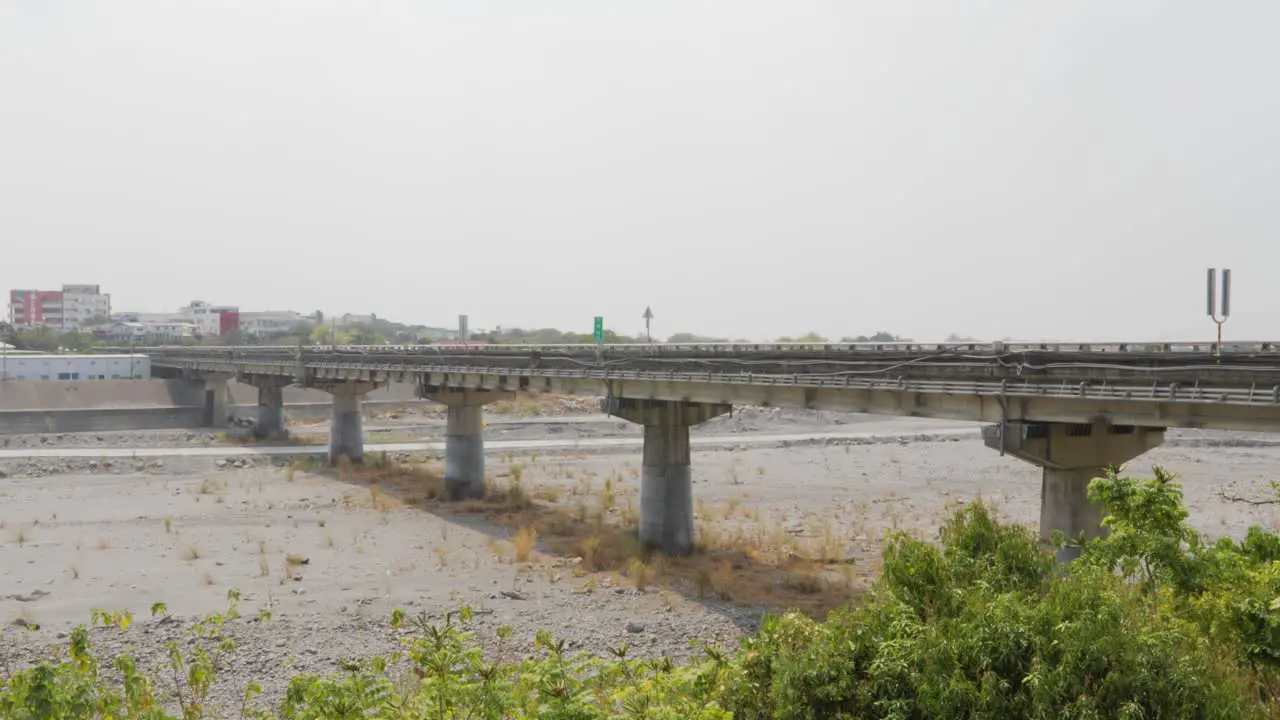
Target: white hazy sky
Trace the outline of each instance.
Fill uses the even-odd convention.
[[[168,310],[195,298],[259,309],[370,312],[405,321],[444,325],[469,312],[472,326],[554,326],[589,331],[593,314],[622,332],[642,331],[645,305],[656,312],[655,334],[690,331],[763,339],[812,329],[835,337],[884,329],[926,340],[958,332],[987,338],[1211,338],[1202,295],[1206,266],[1231,266],[1236,284],[1227,337],[1280,337],[1280,86],[1280,2],[1092,0],[1070,2],[855,0],[412,0],[356,1],[2,0],[0,4],[0,289],[100,282],[120,309]]]

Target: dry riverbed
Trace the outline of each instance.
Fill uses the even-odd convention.
[[[396,607],[437,616],[465,605],[476,610],[476,631],[490,645],[500,625],[511,625],[518,652],[532,652],[534,631],[547,628],[575,649],[597,654],[626,641],[636,654],[688,657],[700,642],[726,645],[755,627],[762,612],[794,606],[816,614],[857,596],[876,575],[880,537],[891,528],[931,538],[952,504],[982,497],[1015,523],[1036,524],[1039,506],[1039,471],[969,438],[695,451],[694,470],[700,552],[690,559],[668,560],[642,554],[629,538],[637,516],[638,451],[588,455],[497,454],[489,458],[493,500],[449,506],[431,498],[439,485],[439,461],[403,455],[406,467],[331,470],[300,462],[255,459],[243,467],[209,458],[143,459],[27,477],[12,459],[0,464],[11,476],[0,482],[0,618],[6,626],[0,661],[11,666],[51,655],[73,625],[87,621],[93,608],[132,610],[139,622],[127,632],[96,630],[93,639],[114,652],[132,646],[148,663],[160,659],[165,641],[186,638],[187,619],[224,608],[228,588],[242,591],[241,618],[228,626],[241,645],[217,693],[227,705],[250,677],[265,684],[268,700],[278,699],[289,674],[339,671],[341,660],[389,650],[397,638],[386,619]],[[1276,509],[1225,501],[1217,491],[1259,498],[1268,493],[1280,453],[1265,436],[1171,432],[1171,443],[1144,456],[1134,470],[1158,463],[1180,474],[1195,525],[1208,533],[1240,535],[1251,524],[1277,527]],[[159,600],[180,622],[147,619],[147,609]],[[779,429],[753,415],[739,415],[750,431]],[[258,623],[257,612],[270,608],[272,620]]]

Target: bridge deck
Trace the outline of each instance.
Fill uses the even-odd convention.
[[[625,397],[808,408],[979,421],[1105,422],[1163,427],[1176,426],[1280,431],[1280,344],[1260,342],[1186,351],[1173,344],[1050,345],[1021,343],[916,345],[750,345],[504,346],[152,348],[148,350],[155,373],[186,375],[210,373],[288,377],[305,386],[348,381],[413,383],[421,387],[556,392]]]

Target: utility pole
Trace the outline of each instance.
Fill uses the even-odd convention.
[[[1229,316],[1230,309],[1231,269],[1223,269],[1220,296],[1217,290],[1217,269],[1209,268],[1207,272],[1207,315],[1217,324],[1216,354],[1221,356],[1222,348],[1222,329]],[[1219,308],[1221,312],[1221,317],[1219,320],[1218,313]]]

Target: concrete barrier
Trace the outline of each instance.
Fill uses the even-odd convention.
[[[167,408],[114,408],[0,411],[0,434],[92,432],[195,428],[200,426],[203,415],[203,407],[171,407]]]
[[[121,380],[72,381],[0,381],[0,411],[129,408],[198,407],[203,405],[204,389],[197,384],[178,380]]]

